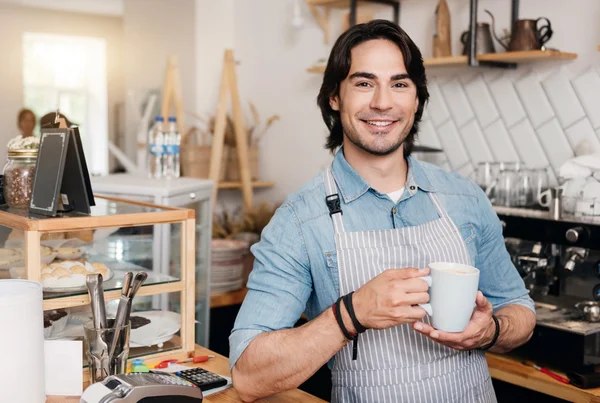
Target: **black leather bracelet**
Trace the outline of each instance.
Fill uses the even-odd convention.
[[[355,314],[352,301],[352,296],[354,292],[350,292],[350,293],[344,296],[343,295],[343,300],[352,322],[358,334],[363,333],[368,329],[362,325],[358,320]]]
[[[494,346],[497,341],[499,337],[500,331],[500,326],[499,321],[495,315],[492,315],[492,319],[494,320],[495,326],[495,333],[493,338],[491,342],[488,344],[479,349],[484,351],[489,349]]]
[[[341,296],[334,304],[332,308],[333,308],[334,315],[339,326],[346,339],[351,340],[355,339],[354,338],[349,332],[344,325],[341,313],[341,307],[340,302],[343,298]]]

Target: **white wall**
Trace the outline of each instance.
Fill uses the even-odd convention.
[[[124,0],[124,49],[123,64],[127,97],[133,97],[134,103],[126,102],[126,119],[125,152],[133,159],[135,158],[137,121],[135,108],[140,108],[139,103],[148,91],[163,89],[168,56],[174,55],[178,57],[183,103],[186,111],[196,111],[196,80],[197,76],[195,50],[196,37],[195,24],[195,0],[187,0],[167,1],[163,0]],[[161,98],[157,103],[156,112],[160,112]]]
[[[229,48],[233,49],[235,39],[234,0],[221,0],[217,2],[213,0],[196,0],[196,45],[195,50],[197,71],[196,80],[196,107],[198,111],[214,113],[218,100],[224,50]]]
[[[107,88],[108,106],[109,137],[112,138],[114,134],[113,130],[115,119],[115,106],[123,101],[122,58],[122,21],[120,17],[91,15],[59,11],[53,11],[21,6],[0,2],[0,33],[2,37],[2,50],[4,63],[0,77],[0,87],[2,91],[0,98],[0,120],[5,125],[0,133],[0,160],[4,162],[6,153],[6,145],[9,139],[18,134],[17,124],[16,120],[19,109],[28,106],[23,104],[23,53],[22,37],[24,32],[34,32],[81,36],[96,37],[105,39],[107,44],[107,68],[108,84]]]
[[[548,17],[553,24],[554,36],[547,46],[580,54],[576,62],[553,62],[522,65],[515,71],[488,69],[457,68],[429,69],[433,98],[427,109],[427,123],[423,124],[422,144],[443,145],[447,151],[437,159],[440,164],[468,174],[473,164],[483,157],[495,159],[520,157],[533,166],[558,165],[573,153],[572,148],[583,137],[598,146],[600,111],[600,92],[598,88],[600,57],[597,47],[600,42],[600,3],[596,0],[578,0],[570,2],[567,14],[564,2],[559,0],[521,0],[520,18]],[[234,40],[236,55],[241,63],[238,67],[240,89],[243,102],[253,100],[264,117],[277,112],[283,118],[272,129],[261,145],[261,175],[264,179],[278,181],[275,189],[256,192],[258,198],[277,200],[294,191],[323,167],[331,158],[323,147],[327,132],[315,102],[321,81],[321,75],[307,73],[305,69],[319,60],[328,56],[331,45],[323,45],[323,34],[304,6],[305,28],[296,31],[290,25],[293,0],[234,0]],[[432,54],[431,37],[434,25],[435,0],[406,0],[402,2],[401,24],[421,49],[426,58]],[[452,32],[455,55],[461,52],[459,37],[468,24],[469,1],[453,0],[449,2],[452,15]],[[499,31],[509,26],[510,1],[480,0],[479,21],[489,21],[489,16],[482,11],[487,8],[495,14]],[[377,5],[377,17],[392,19],[389,8]],[[212,74],[213,86],[201,90],[212,95],[218,87],[219,76]],[[339,35],[339,15],[334,14],[332,25],[335,35]],[[220,72],[221,57],[212,61]],[[502,146],[514,142],[514,151]]]

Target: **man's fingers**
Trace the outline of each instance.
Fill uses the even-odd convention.
[[[414,320],[418,320],[424,318],[426,315],[426,311],[422,308],[418,306],[408,306],[403,308],[405,311],[405,316],[409,319]]]
[[[491,306],[491,304],[485,297],[481,291],[478,291],[477,294],[476,299],[476,303],[479,308],[486,308],[489,306]]]
[[[435,330],[433,327],[423,322],[416,322],[413,324],[413,328],[423,334],[428,335]]]
[[[412,268],[402,268],[398,269],[389,269],[388,271],[393,278],[402,279],[408,279],[417,277],[421,277],[429,274],[429,268],[420,269]]]
[[[404,297],[405,305],[411,305],[424,304],[429,302],[429,294],[426,292],[412,292],[404,294]]]

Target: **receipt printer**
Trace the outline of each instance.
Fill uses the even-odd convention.
[[[80,403],[201,403],[203,397],[201,389],[182,378],[172,374],[162,373],[132,373],[109,376],[102,381],[91,385],[86,389],[81,398]]]

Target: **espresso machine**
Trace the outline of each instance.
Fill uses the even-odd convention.
[[[532,339],[514,352],[525,359],[549,366],[577,376],[592,377],[596,365],[600,363],[600,216],[564,216],[557,218],[547,211],[532,209],[503,207],[494,207],[502,223],[506,246],[530,293],[536,304],[537,322]],[[588,382],[583,378],[582,383]]]

